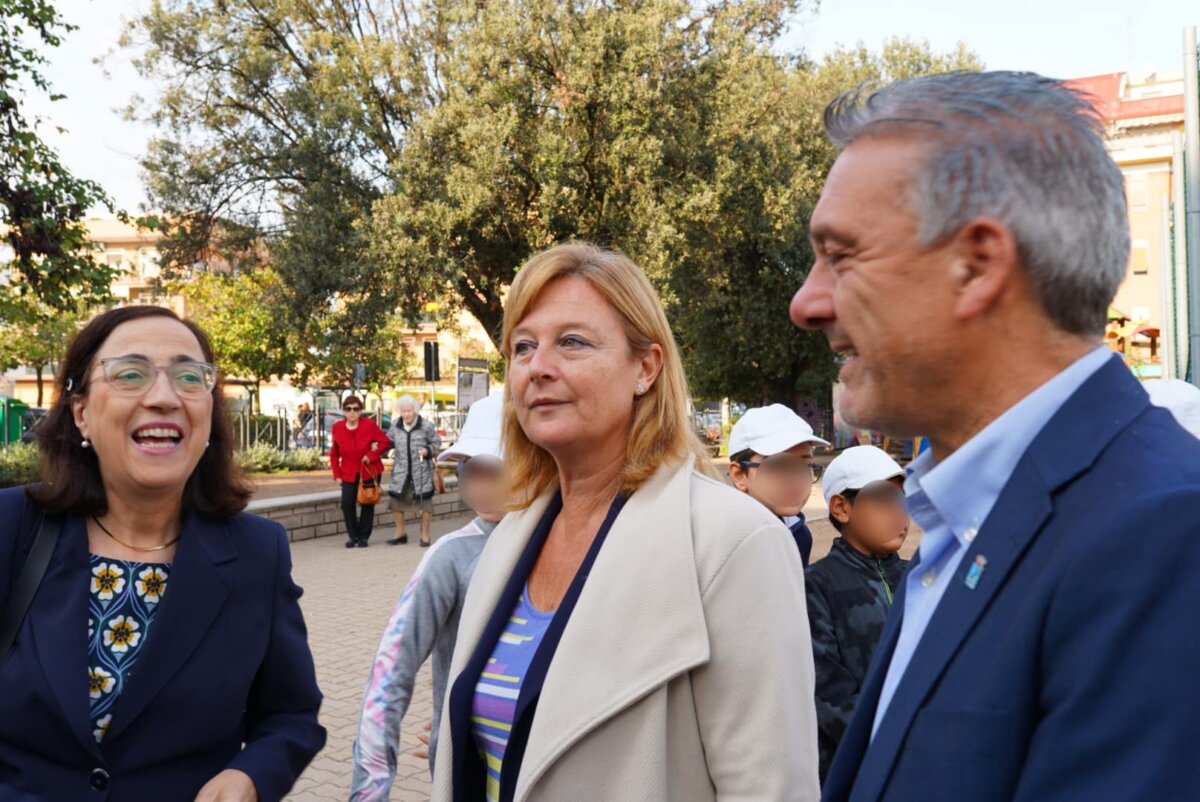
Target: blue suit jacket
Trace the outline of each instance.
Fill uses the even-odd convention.
[[[245,514],[221,521],[186,516],[166,593],[134,676],[118,700],[102,747],[92,737],[87,679],[89,556],[84,517],[68,516],[46,574],[12,649],[0,667],[0,801],[51,802],[162,800],[189,802],[206,782],[225,768],[237,768],[252,776],[262,802],[281,799],[326,739],[317,717],[321,698],[298,601],[300,590],[290,579],[291,561],[285,534],[279,524]],[[0,602],[3,606],[34,537],[42,514],[19,488],[0,491]],[[91,786],[97,769],[103,775],[101,792]]]
[[[1025,453],[935,611],[874,738],[870,734],[882,683],[897,640],[904,605],[902,593],[897,599],[863,687],[854,718],[831,766],[823,800],[1021,801],[1100,800],[1107,802],[1196,799],[1195,763],[1200,736],[1200,443],[1177,424],[1168,412],[1149,405],[1147,394],[1116,358],[1072,396]],[[981,553],[987,564],[974,590],[964,584],[965,574]]]

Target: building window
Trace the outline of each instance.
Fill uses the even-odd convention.
[[[1133,240],[1131,244],[1130,265],[1131,272],[1136,275],[1144,275],[1148,274],[1149,257],[1148,256],[1148,240]]]

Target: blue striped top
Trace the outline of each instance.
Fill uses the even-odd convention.
[[[514,722],[520,689],[534,657],[554,614],[536,609],[529,601],[529,590],[526,584],[476,686],[472,707],[471,729],[473,737],[487,768],[487,802],[498,802],[503,761]]]

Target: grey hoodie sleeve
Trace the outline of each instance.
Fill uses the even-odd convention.
[[[354,743],[350,801],[355,802],[378,802],[387,800],[395,777],[402,722],[410,702],[417,673],[436,645],[439,634],[454,610],[459,593],[457,572],[453,560],[451,541],[439,541],[421,562],[396,606],[379,645],[364,695],[360,726]]]

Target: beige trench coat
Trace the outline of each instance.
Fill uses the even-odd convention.
[[[778,519],[749,497],[695,472],[690,460],[686,466],[663,468],[629,499],[612,527],[568,623],[546,677],[528,740],[515,797],[516,802],[598,802],[741,800],[748,802],[819,799],[813,664],[801,563],[791,535]],[[467,594],[451,671],[452,683],[474,651],[505,584],[551,498],[552,490],[523,512],[509,514],[487,542]],[[443,713],[432,800],[452,800],[453,745],[449,713]]]

